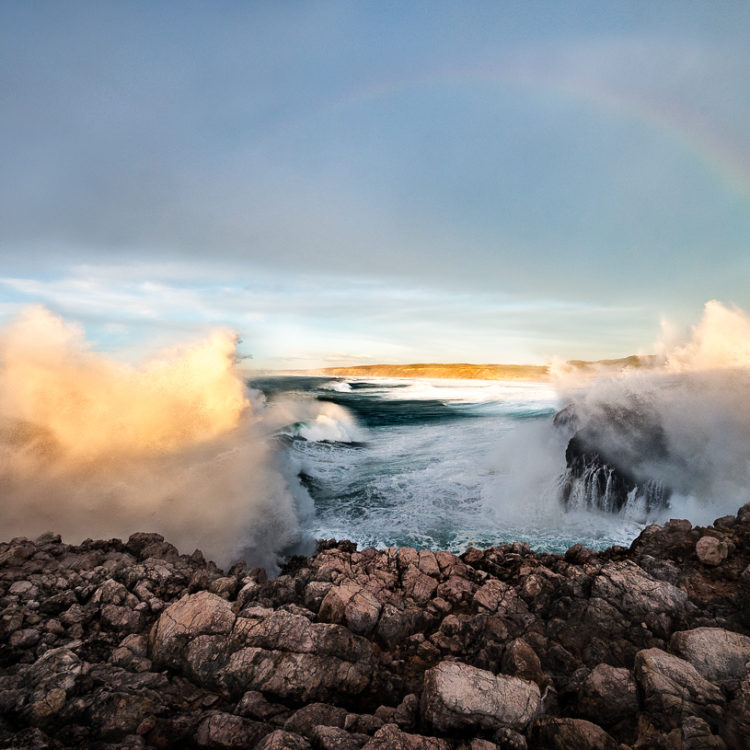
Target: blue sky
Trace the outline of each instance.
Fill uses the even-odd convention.
[[[24,304],[39,303],[85,327],[94,346],[126,357],[218,325],[235,328],[258,365],[283,368],[370,361],[544,362],[550,357],[602,358],[652,350],[664,318],[679,328],[695,323],[709,298],[750,309],[750,47],[750,5],[744,2],[282,2],[5,2],[0,5],[0,315],[8,319]]]

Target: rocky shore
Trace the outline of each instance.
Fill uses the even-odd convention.
[[[322,542],[316,556],[292,559],[275,580],[240,563],[223,573],[199,552],[184,556],[157,534],[137,533],[128,540],[90,541],[71,547],[52,534],[0,543],[0,748],[229,748],[347,750],[464,750],[574,748],[582,750],[750,748],[750,504],[704,529],[682,520],[647,528],[630,547],[595,552],[577,545],[562,555],[536,553],[520,543],[454,554],[408,549],[358,550],[349,542]]]

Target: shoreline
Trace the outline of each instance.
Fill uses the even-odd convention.
[[[158,534],[136,533],[128,539],[65,544],[55,534],[0,543],[0,745],[21,748],[205,748],[256,747],[262,750],[329,748],[475,750],[569,747],[644,750],[648,748],[745,748],[750,726],[750,503],[708,527],[694,527],[684,519],[647,527],[631,545],[594,552],[577,543],[564,554],[538,553],[517,542],[456,555],[409,548],[359,549],[351,542],[322,541],[314,556],[290,558],[276,579],[238,562],[224,573],[198,551],[184,556]]]

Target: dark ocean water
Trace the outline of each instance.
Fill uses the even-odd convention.
[[[250,384],[272,403],[306,404],[308,418],[284,425],[276,434],[278,450],[287,466],[313,500],[314,512],[302,522],[304,530],[316,538],[350,539],[364,546],[409,546],[460,551],[471,545],[482,547],[514,540],[527,541],[537,550],[562,551],[579,541],[596,548],[630,543],[648,520],[642,513],[611,514],[581,509],[566,513],[560,501],[560,482],[565,470],[565,437],[552,427],[552,418],[560,406],[553,390],[546,383],[526,382],[319,378],[292,376],[254,379]]]

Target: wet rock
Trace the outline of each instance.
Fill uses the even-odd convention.
[[[655,725],[667,729],[680,726],[687,716],[697,716],[705,720],[713,727],[717,727],[723,718],[725,706],[725,701],[720,689],[700,675],[693,665],[686,661],[656,648],[639,651],[635,660],[635,675],[643,691],[645,707]]]
[[[541,699],[539,688],[536,684],[514,677],[498,675],[457,662],[443,662],[436,667],[425,672],[421,709],[423,720],[429,725],[441,731],[461,729],[495,729],[505,726],[523,730],[539,711]]]

